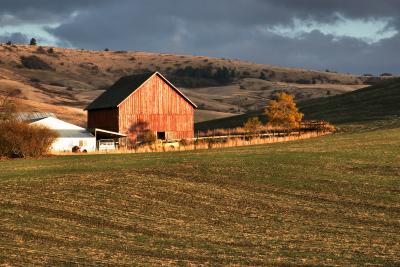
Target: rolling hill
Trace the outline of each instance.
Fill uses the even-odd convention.
[[[400,79],[392,79],[384,82],[380,84],[341,95],[331,97],[324,99],[317,99],[305,101],[300,104],[301,111],[306,114],[306,118],[313,119],[322,119],[337,123],[353,122],[384,119],[393,116],[400,116]]]
[[[339,95],[334,96],[303,101],[298,104],[299,108],[305,115],[305,119],[321,119],[329,121],[333,123],[349,123],[384,119],[396,116],[400,116],[400,79],[394,78],[369,87]],[[198,123],[196,125],[197,130],[203,130],[219,128],[231,128],[241,126],[250,117],[255,116],[259,116],[262,121],[266,122],[265,116],[262,115],[262,111],[258,111],[252,112],[237,116]]]
[[[196,121],[200,121],[242,114],[262,108],[271,96],[279,91],[286,91],[295,95],[297,100],[303,100],[325,96],[340,94],[362,88],[371,83],[377,82],[380,78],[366,77],[330,72],[272,66],[230,59],[183,55],[177,55],[131,51],[95,51],[46,47],[38,46],[8,45],[2,44],[0,48],[0,95],[15,90],[19,93],[14,97],[20,111],[40,111],[53,112],[62,119],[82,125],[87,121],[82,109],[117,80],[123,76],[151,71],[159,71],[174,83],[201,108],[196,112]]]

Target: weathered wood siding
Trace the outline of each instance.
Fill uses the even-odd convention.
[[[166,132],[167,139],[181,139],[194,137],[194,108],[168,84],[158,76],[154,75],[151,79],[139,88],[119,105],[119,132],[129,134],[134,139],[136,135],[146,129],[159,132]]]
[[[88,113],[88,127],[89,129],[98,128],[106,130],[118,132],[119,131],[118,118],[118,108],[109,108],[111,109],[89,110]]]

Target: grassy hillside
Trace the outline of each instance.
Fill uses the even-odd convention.
[[[196,123],[195,124],[195,131],[206,131],[211,129],[228,128],[242,127],[245,122],[250,118],[256,116],[264,123],[268,122],[266,118],[263,114],[262,116],[263,111],[252,111],[254,112],[249,112],[244,114],[228,117],[222,118]]]
[[[110,265],[115,266],[137,264],[158,265],[162,264],[253,265],[289,264],[304,265],[381,265],[394,266],[400,264],[400,160],[400,128],[355,134],[340,134],[284,144],[178,153],[56,157],[38,160],[19,160],[0,162],[0,265]]]
[[[380,83],[376,85],[339,95],[323,98],[312,99],[298,103],[299,108],[305,115],[305,119],[320,119],[327,120],[333,123],[351,123],[360,122],[368,120],[378,120],[396,117],[400,116],[400,79],[392,79]],[[263,111],[257,111],[237,116],[208,121],[196,124],[196,130],[204,130],[216,128],[226,128],[242,126],[247,119],[253,116],[259,116],[262,121],[266,122],[265,116],[261,115]]]
[[[200,120],[228,115],[235,115],[260,108],[276,91],[284,90],[293,93],[300,99],[308,99],[322,96],[339,94],[364,87],[366,83],[374,82],[371,78],[354,75],[290,68],[259,64],[230,59],[216,58],[198,56],[151,53],[132,51],[97,51],[2,44],[0,48],[0,95],[5,94],[11,90],[17,90],[18,94],[15,99],[21,111],[46,111],[56,113],[60,118],[79,124],[85,124],[86,120],[83,108],[117,80],[123,76],[151,71],[160,71],[168,78],[178,86],[200,107],[200,113],[196,114],[196,120]],[[209,111],[205,117],[203,110]]]
[[[352,92],[323,99],[305,101],[300,105],[301,111],[305,113],[307,118],[316,119],[323,119],[338,123],[383,119],[389,116],[400,116],[400,79],[394,79],[380,84]]]

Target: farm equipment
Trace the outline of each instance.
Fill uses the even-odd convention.
[[[172,150],[178,149],[180,145],[179,141],[173,140],[162,140],[159,139],[155,142],[155,146],[158,148],[164,148]]]

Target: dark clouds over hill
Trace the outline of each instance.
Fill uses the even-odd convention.
[[[371,0],[246,0],[161,0],[80,1],[76,0],[66,1],[39,0],[33,1],[19,1],[1,0],[0,27],[12,26],[12,30],[0,32],[0,40],[10,39],[23,40],[23,35],[35,36],[34,30],[26,32],[21,29],[28,24],[39,26],[56,38],[54,42],[59,45],[90,49],[102,49],[106,47],[113,49],[148,50],[175,53],[188,53],[250,60],[255,62],[322,69],[326,68],[359,73],[366,72],[391,72],[400,73],[398,48],[400,47],[400,1],[390,0],[375,1]],[[366,30],[359,28],[360,21],[372,26],[382,24],[381,28],[372,29],[367,35],[375,41],[370,41],[351,34]],[[295,31],[299,21],[305,25],[312,23],[315,27],[293,35],[280,33],[277,28]],[[336,24],[345,21],[348,29],[332,33],[323,30],[330,24]],[[390,36],[379,37],[385,31],[392,32]]]

